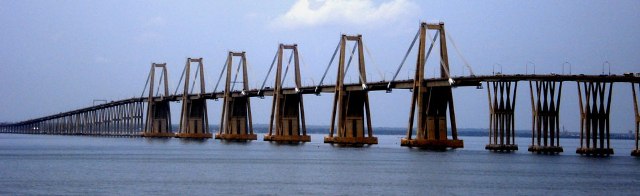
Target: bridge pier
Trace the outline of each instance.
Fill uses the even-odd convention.
[[[632,150],[631,155],[634,156],[640,156],[639,140],[640,138],[639,136],[640,132],[640,112],[638,108],[636,85],[638,86],[638,90],[640,91],[640,83],[631,83],[632,91],[633,95],[633,99],[635,116],[635,148]]]
[[[373,136],[373,129],[371,123],[371,119],[368,93],[366,84],[367,82],[362,39],[361,35],[352,36],[342,34],[340,44],[340,52],[336,82],[330,130],[329,135],[324,137],[324,143],[358,146],[376,144],[378,143],[378,138]],[[363,86],[363,90],[351,91],[347,91],[344,85],[345,75],[349,65],[345,66],[346,41],[354,41],[358,50],[359,83]],[[337,135],[334,137],[335,121],[337,116],[338,121],[337,124]],[[365,138],[365,120],[366,122],[367,135]],[[350,57],[348,64],[352,61]]]
[[[171,130],[171,122],[169,102],[170,101],[164,100],[160,101],[149,101],[154,103],[148,103],[147,107],[148,107],[147,117],[144,129],[142,135],[144,137],[174,137],[175,135]]]
[[[118,123],[119,119],[118,106],[114,107],[111,107],[107,108],[109,114],[108,119],[109,124],[108,126],[109,128],[108,129],[109,135],[114,136],[118,136],[119,134]]]
[[[115,114],[114,109],[116,108],[110,107],[104,109],[106,113],[105,117],[106,125],[106,133],[109,137],[110,136],[116,135],[116,132],[114,128]],[[67,132],[69,135],[68,128],[68,119],[66,119],[65,126],[66,130],[67,128]]]
[[[288,49],[292,51],[292,56],[294,60],[294,76],[296,89],[301,88],[301,83],[298,52],[297,48],[297,44],[289,45],[280,44],[277,55],[277,64],[274,89],[271,117],[270,116],[269,132],[264,137],[264,141],[287,142],[308,142],[312,140],[308,134],[307,136],[304,114],[303,96],[298,91],[293,94],[283,94],[282,85],[285,79],[281,79],[282,75],[282,70],[283,50]],[[273,126],[275,120],[275,134],[273,134]],[[291,63],[291,59],[290,57],[289,63]],[[288,70],[288,64],[286,69]]]
[[[579,102],[580,106],[581,120],[580,147],[576,148],[576,153],[583,155],[608,156],[615,153],[610,146],[610,108],[613,82],[604,82],[596,81],[582,82],[578,81]],[[584,93],[583,95],[581,86],[584,87]]]
[[[442,150],[449,148],[463,148],[463,141],[458,139],[453,101],[451,82],[444,84],[428,84],[424,81],[426,56],[430,53],[431,49],[430,47],[428,54],[426,50],[427,30],[436,30],[439,35],[440,45],[440,78],[450,78],[444,23],[434,24],[421,23],[420,27],[418,55],[414,80],[409,122],[406,138],[401,139],[401,146],[414,147]],[[451,126],[452,140],[448,139],[447,128],[447,109],[451,120]],[[416,135],[413,139],[413,122],[416,109],[418,114]]]
[[[76,114],[72,114],[65,117],[67,120],[67,133],[70,135],[80,135],[79,131],[78,133],[78,127],[75,125],[78,125],[78,119],[76,116]]]
[[[111,135],[110,124],[111,122],[110,117],[110,113],[109,108],[104,108],[99,110],[103,111],[102,112],[101,118],[102,129],[100,134],[108,136]],[[63,122],[64,123],[62,128],[64,131],[66,124],[66,122],[63,121]]]
[[[76,134],[82,135],[85,135],[85,127],[84,129],[85,122],[84,113],[76,113],[78,114],[74,114],[75,120],[76,118],[75,129],[74,127]],[[38,125],[39,128],[40,125]],[[41,123],[37,123],[39,124]]]
[[[144,106],[142,102],[137,102],[133,103],[129,103],[129,108],[130,120],[128,124],[130,126],[129,131],[130,129],[130,135],[135,136],[135,135],[139,135],[140,130],[143,130],[144,126],[143,118],[144,114],[143,115]]]
[[[124,105],[120,105],[111,108],[112,116],[111,115],[112,121],[112,135],[118,136],[122,136],[124,135],[122,127],[122,123],[123,115],[122,106]]]
[[[122,109],[122,105],[118,105],[120,106],[111,107],[109,108],[110,112],[110,123],[111,121],[110,129],[111,135],[118,136],[119,136],[123,135],[122,130],[121,124],[122,120],[122,116],[123,114],[121,110]]]
[[[515,119],[514,115],[517,87],[517,81],[495,81],[486,83],[489,102],[490,115],[489,138],[489,143],[485,147],[486,150],[497,151],[506,151],[506,152],[518,150],[518,146],[515,142]],[[494,95],[492,100],[492,90]],[[513,85],[513,89],[510,87]]]
[[[57,119],[58,127],[58,134],[63,135],[67,135],[67,132],[65,126],[66,126],[66,122],[64,117],[60,117]],[[23,131],[25,131],[27,130],[25,126],[28,126],[26,125],[22,125],[23,129]]]
[[[56,134],[62,135],[66,134],[64,132],[63,122],[63,118],[62,117],[58,117],[57,119],[56,117]]]
[[[180,124],[180,132],[175,136],[179,138],[184,138],[203,139],[212,138],[212,135],[209,130],[206,99],[203,95],[205,92],[204,71],[203,66],[203,59],[201,58],[196,59],[188,58],[185,67],[185,81],[182,99],[182,106]],[[198,68],[195,73],[199,74],[200,84],[200,93],[195,96],[190,96],[189,93],[190,71],[191,63],[198,63]],[[197,75],[193,78],[199,77]],[[195,78],[193,83],[195,84]]]
[[[100,122],[101,126],[100,135],[106,135],[106,136],[110,135],[110,129],[109,124],[110,126],[109,113],[110,115],[108,108],[102,108],[104,109],[100,109],[101,113],[100,119],[101,118]],[[65,123],[64,125],[63,123],[62,125],[62,130],[64,130]],[[64,121],[62,122],[64,123]]]
[[[74,122],[73,115],[68,115],[64,117],[65,119],[65,127],[67,135],[75,135],[74,124]],[[32,132],[34,127],[33,125],[28,125],[30,126],[28,131]]]
[[[21,122],[9,125],[1,125],[0,129],[8,133],[31,134],[73,135],[92,135],[115,136],[135,136],[142,128],[142,103],[138,102],[129,102],[131,103],[114,104],[114,105],[95,108],[88,110],[83,110],[55,115],[48,117]]]
[[[101,120],[101,113],[102,113],[100,109],[96,109],[98,110],[94,110],[90,111],[92,112],[92,128],[90,136],[91,135],[99,135],[99,132],[100,134],[102,130],[101,129],[102,125]],[[55,130],[55,127],[54,128]]]
[[[110,135],[109,131],[108,108],[102,108],[104,109],[100,109],[100,130],[98,134],[99,135]]]
[[[560,145],[560,126],[559,113],[562,88],[562,82],[550,81],[529,81],[532,111],[532,137],[531,144],[528,149],[529,152],[551,154],[555,154],[563,152],[563,148]]]
[[[232,75],[233,57],[241,57],[240,63],[237,68],[235,77],[236,79],[241,65],[243,74],[242,77],[243,84],[242,95],[249,88],[246,59],[246,53],[244,52],[229,52],[227,60],[226,69],[227,74],[224,95],[224,104],[222,112],[219,132],[215,136],[216,139],[236,141],[240,141],[257,140],[257,135],[253,133],[251,110],[249,97],[244,95],[239,97],[232,96],[233,87],[235,86],[236,80],[231,80]]]
[[[111,122],[110,129],[111,135],[118,136],[122,135],[121,134],[120,123],[121,112],[120,114],[120,106],[114,106],[116,107],[111,107],[109,108],[110,112],[110,124]]]
[[[169,104],[169,100],[165,99],[165,96],[169,95],[168,84],[168,76],[166,65],[166,63],[160,64],[153,63],[151,66],[150,77],[149,93],[147,105],[147,113],[146,120],[144,128],[142,135],[144,137],[174,137],[175,135],[171,130],[171,117]],[[154,97],[155,69],[157,68],[161,68],[161,73],[159,83],[163,82],[164,90],[164,94],[160,98],[160,100],[155,100]]]

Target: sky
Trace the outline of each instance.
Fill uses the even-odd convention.
[[[0,94],[0,122],[13,122],[55,114],[92,105],[94,99],[117,100],[141,96],[151,63],[167,63],[170,91],[174,92],[187,58],[204,58],[205,86],[208,92],[213,90],[228,51],[247,51],[249,83],[251,88],[258,88],[264,79],[279,43],[297,43],[303,62],[301,69],[304,86],[318,83],[342,34],[362,34],[364,44],[371,54],[365,54],[368,81],[389,80],[401,61],[421,21],[445,23],[449,46],[451,75],[470,75],[462,59],[467,60],[475,75],[488,75],[498,71],[507,74],[532,73],[534,65],[537,74],[562,73],[567,73],[570,64],[572,74],[601,74],[606,64],[605,73],[617,74],[640,71],[640,1],[414,1],[408,0],[362,1],[313,0],[279,1],[54,1],[20,1],[0,0]],[[396,90],[392,93],[370,92],[373,127],[407,127],[411,94],[406,90]],[[486,89],[479,90],[471,87],[453,89],[458,128],[488,128],[489,115]],[[613,132],[625,132],[635,129],[630,84],[615,84],[611,119]],[[571,131],[579,131],[579,110],[576,84],[568,81],[563,88],[560,125]],[[307,125],[329,125],[333,93],[319,96],[305,94]],[[531,128],[531,110],[528,83],[519,82],[515,129],[526,130]],[[268,123],[272,98],[251,98],[254,123]],[[416,55],[414,50],[397,78],[406,80],[414,70]],[[208,101],[210,122],[219,122],[222,102]],[[437,58],[431,58],[427,65],[427,77],[433,77]],[[173,124],[178,122],[180,104],[172,103]],[[324,84],[335,82],[336,69],[334,64]],[[355,81],[358,77],[352,73],[344,80]],[[273,86],[273,72],[266,86]],[[455,52],[452,42],[460,52]]]

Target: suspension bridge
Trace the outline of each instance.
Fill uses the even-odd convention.
[[[401,141],[401,146],[435,149],[464,148],[464,142],[458,138],[452,91],[452,87],[467,87],[486,88],[489,106],[489,142],[485,148],[492,151],[514,151],[519,149],[515,139],[515,102],[518,83],[523,82],[529,86],[532,115],[532,135],[528,151],[536,153],[556,154],[565,151],[560,144],[560,121],[559,116],[563,83],[576,82],[580,108],[580,144],[575,153],[586,155],[608,156],[615,152],[610,145],[610,129],[611,97],[613,93],[613,83],[630,83],[635,112],[635,146],[630,155],[640,156],[638,141],[640,122],[636,89],[640,90],[640,77],[634,74],[616,75],[586,75],[528,74],[476,76],[464,58],[464,62],[470,72],[470,76],[452,77],[449,72],[449,61],[444,23],[421,23],[417,32],[394,76],[390,81],[367,81],[364,50],[361,35],[342,35],[319,84],[305,87],[301,83],[298,48],[296,44],[280,44],[263,83],[260,88],[250,89],[248,83],[246,52],[229,52],[213,92],[205,92],[203,58],[188,58],[178,85],[183,87],[181,92],[169,92],[167,64],[153,62],[141,97],[108,102],[84,108],[20,122],[0,124],[0,133],[160,137],[195,138],[199,139],[214,138],[223,140],[244,141],[258,139],[253,128],[250,98],[273,96],[268,132],[264,137],[264,141],[283,142],[309,142],[311,138],[306,131],[303,95],[327,93],[334,93],[329,132],[324,138],[325,143],[356,146],[378,144],[372,125],[368,91],[410,90],[412,94],[406,136]],[[223,100],[222,113],[217,133],[211,132],[208,120],[207,100]],[[395,80],[417,43],[414,79]],[[439,76],[425,79],[425,65],[436,45],[438,46]],[[172,131],[170,102],[182,102],[178,132]],[[345,77],[355,58],[358,78],[358,83],[345,83]],[[335,61],[338,67],[335,84],[324,84],[324,80]],[[265,87],[267,79],[275,68],[274,87]],[[291,66],[293,86],[283,85]],[[285,52],[291,52],[285,66]],[[352,51],[347,49],[347,43],[353,43]],[[224,77],[223,89],[217,90]],[[191,76],[193,64],[196,70]]]

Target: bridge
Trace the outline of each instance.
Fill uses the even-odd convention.
[[[419,28],[393,79],[389,81],[367,81],[362,35],[342,35],[319,85],[302,87],[297,44],[280,44],[261,88],[249,89],[245,52],[229,52],[215,88],[211,93],[205,91],[203,58],[187,58],[178,87],[184,82],[182,92],[169,93],[167,65],[163,63],[152,63],[143,94],[139,97],[109,102],[84,108],[20,122],[0,124],[0,133],[81,135],[164,137],[193,138],[200,139],[213,138],[234,141],[257,140],[252,121],[250,98],[273,96],[268,132],[264,137],[264,141],[283,142],[308,142],[312,139],[306,132],[303,95],[327,93],[334,93],[329,134],[323,138],[325,143],[352,146],[371,145],[379,143],[373,132],[368,92],[377,91],[410,90],[412,94],[406,137],[401,140],[401,146],[434,149],[463,148],[465,143],[458,138],[452,91],[453,87],[467,87],[486,88],[489,106],[489,142],[484,148],[493,151],[514,151],[519,149],[515,139],[515,105],[518,83],[523,82],[529,86],[532,115],[532,136],[528,151],[535,153],[556,154],[565,151],[560,144],[559,112],[563,82],[577,82],[580,110],[580,144],[575,153],[586,155],[607,156],[615,153],[610,145],[610,123],[609,118],[613,83],[629,83],[633,93],[636,129],[635,146],[631,156],[640,156],[638,137],[640,126],[636,89],[640,90],[640,77],[634,74],[616,75],[544,75],[528,74],[475,76],[469,66],[470,76],[452,77],[449,73],[449,64],[444,23],[421,23]],[[208,120],[207,100],[223,100],[222,113],[217,133],[211,133]],[[416,42],[418,42],[414,78],[405,80],[396,80],[397,75],[406,61]],[[439,46],[439,77],[425,79],[425,65],[435,46]],[[171,131],[171,114],[169,103],[179,101],[182,105],[178,133]],[[354,59],[357,63],[358,83],[345,83],[345,77]],[[322,84],[335,59],[338,69],[335,84]],[[283,86],[291,66],[294,86]],[[273,88],[264,86],[274,67],[275,71]],[[285,67],[285,52],[291,52]],[[354,43],[351,51],[347,51],[347,43]],[[217,89],[224,77],[224,89]],[[195,72],[190,71],[195,63]],[[236,90],[236,84],[243,85]],[[436,34],[431,38],[432,30]]]

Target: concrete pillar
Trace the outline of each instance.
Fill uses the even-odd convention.
[[[249,83],[248,78],[246,52],[232,52],[230,51],[227,56],[226,71],[226,77],[223,106],[219,130],[215,137],[217,139],[235,141],[243,141],[256,140],[257,136],[253,131],[251,110],[250,99],[244,92],[249,89]],[[241,68],[242,68],[242,74],[241,79],[242,83],[240,96],[233,96],[233,92],[236,80]],[[233,64],[233,57],[240,57],[240,61],[235,72],[234,80],[232,82]]]
[[[515,142],[515,107],[517,87],[517,81],[493,81],[491,82],[486,82],[488,99],[489,101],[490,121],[489,130],[489,144],[485,145],[485,149],[493,151],[515,151],[519,149]]]
[[[427,86],[424,81],[425,71],[425,56],[431,53],[431,46],[428,52],[426,48],[427,34],[427,30],[437,30],[435,39],[439,34],[440,46],[440,62],[441,66],[440,73],[440,78],[446,78],[450,79],[447,48],[444,23],[435,24],[421,23],[419,33],[419,43],[415,77],[413,86],[409,122],[406,138],[401,139],[401,146],[426,148],[433,149],[461,148],[464,146],[463,141],[458,139],[457,132],[453,100],[451,83],[442,84]],[[417,127],[415,139],[413,137],[413,131],[414,117],[416,113],[417,108]],[[448,122],[450,122],[451,134],[451,139],[448,138],[447,129]],[[447,120],[447,110],[449,114],[450,121]]]
[[[344,145],[352,145],[356,146],[378,144],[378,138],[373,136],[373,129],[371,123],[371,118],[368,95],[365,64],[364,58],[362,36],[358,35],[351,36],[342,34],[340,44],[340,55],[338,61],[338,73],[336,79],[336,86],[331,121],[330,134],[324,138],[324,143]],[[349,58],[348,62],[345,62],[346,44],[347,41],[353,41],[357,44],[351,54],[354,54],[357,47],[358,51],[358,68],[359,84],[364,88],[360,89],[354,89],[347,91],[344,83],[346,72],[353,56]],[[334,137],[334,130],[336,126],[335,119],[337,119],[337,135]],[[365,127],[368,134],[365,137]]]
[[[579,101],[581,117],[580,147],[576,148],[576,153],[583,155],[608,156],[614,153],[613,149],[610,146],[610,110],[613,82],[602,82],[598,81],[580,82],[579,80],[578,85]]]
[[[182,99],[182,107],[180,123],[180,132],[175,136],[181,138],[190,138],[205,139],[213,137],[209,130],[207,112],[207,108],[206,99],[202,96],[205,92],[205,88],[203,64],[202,58],[194,59],[188,58],[185,67],[185,81]],[[200,81],[200,92],[193,96],[189,96],[190,90],[189,86],[190,80],[190,71],[191,63],[198,63],[198,71],[196,71],[196,77],[199,77]]]
[[[560,145],[560,125],[559,113],[562,89],[562,81],[529,81],[532,111],[532,135],[531,144],[527,150],[531,152],[550,154],[555,154],[563,152],[563,149]]]
[[[264,137],[264,141],[287,142],[308,142],[312,139],[306,133],[306,128],[305,124],[303,98],[302,94],[296,92],[293,94],[284,94],[282,84],[286,78],[283,79],[282,73],[283,55],[285,49],[291,50],[291,55],[284,74],[286,75],[292,60],[294,60],[294,72],[295,89],[299,89],[301,85],[298,51],[296,44],[288,45],[280,44],[278,48],[276,70],[272,108],[269,128],[269,132]],[[275,120],[275,134],[273,134],[274,124]]]

